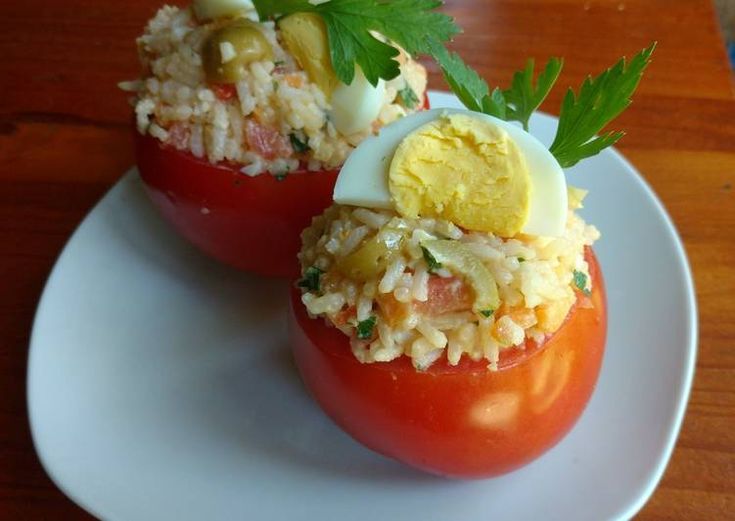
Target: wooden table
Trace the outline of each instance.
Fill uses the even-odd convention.
[[[578,85],[586,73],[599,71],[624,54],[630,55],[657,39],[659,48],[633,104],[616,125],[629,131],[619,147],[653,186],[671,214],[685,242],[696,280],[701,330],[697,372],[689,408],[673,458],[658,489],[640,515],[640,519],[722,519],[735,513],[735,188],[735,107],[733,83],[710,0],[450,0],[445,7],[466,30],[456,41],[455,48],[492,83],[506,84],[528,55],[543,60],[554,54],[568,58],[560,85]],[[138,68],[133,40],[156,8],[157,1],[28,0],[4,3],[0,20],[0,157],[0,343],[0,519],[83,519],[87,515],[66,498],[44,473],[31,445],[25,402],[25,379],[27,348],[35,307],[47,275],[64,243],[88,210],[132,163],[129,107],[115,83],[137,76]],[[543,108],[556,113],[562,95],[559,88]],[[432,88],[444,88],[435,67],[430,66]]]

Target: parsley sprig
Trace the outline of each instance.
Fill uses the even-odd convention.
[[[588,76],[581,86],[577,95],[570,87],[565,97],[560,112],[556,136],[549,150],[563,168],[571,167],[581,160],[592,156],[616,143],[625,133],[612,131],[600,136],[596,135],[630,105],[632,95],[639,83],[656,46],[655,42],[634,56],[628,64],[624,58],[594,78]],[[515,73],[510,88],[502,91],[497,88],[491,92],[486,82],[456,54],[435,47],[434,52],[446,80],[453,92],[469,110],[481,112],[506,120],[519,120],[527,131],[531,115],[545,99],[557,80],[564,62],[557,58],[551,58],[533,84],[534,61],[529,59],[524,70]]]
[[[432,53],[442,70],[445,80],[454,93],[469,110],[485,113],[506,120],[507,105],[503,93],[498,87],[491,93],[487,84],[484,80],[455,53],[451,53],[442,46],[433,46]]]
[[[411,55],[431,54],[433,49],[440,47],[461,31],[451,17],[434,11],[443,3],[439,0],[331,0],[315,5],[306,0],[253,0],[261,19],[274,18],[300,12],[314,12],[319,14],[325,22],[329,42],[332,65],[338,78],[346,84],[351,84],[355,73],[355,64],[359,65],[368,81],[375,86],[380,78],[390,80],[400,75],[399,64],[395,59],[399,52],[396,48],[373,34],[377,33],[397,44]]]
[[[604,127],[630,105],[632,95],[637,87],[654,51],[656,44],[654,43],[640,52],[627,64],[625,58],[620,59],[615,65],[594,78],[588,76],[583,83],[577,96],[571,88],[567,91],[561,108],[557,133],[550,150],[563,168],[571,167],[579,161],[597,154],[605,148],[614,144],[625,134],[621,131],[612,131],[600,136],[596,136]]]
[[[511,87],[503,92],[503,96],[507,104],[507,120],[515,120],[522,123],[524,130],[528,131],[528,125],[531,115],[541,104],[547,96],[557,79],[563,66],[563,60],[558,58],[551,58],[538,76],[535,86],[533,80],[535,63],[533,59],[528,60],[525,69],[514,73]]]

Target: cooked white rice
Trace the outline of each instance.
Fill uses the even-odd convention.
[[[521,236],[505,239],[488,233],[466,232],[447,221],[436,219],[405,219],[390,211],[378,211],[334,205],[312,223],[302,234],[303,247],[299,256],[303,274],[314,268],[321,270],[318,290],[303,291],[302,300],[311,316],[320,316],[350,337],[353,354],[362,362],[390,361],[403,355],[410,356],[417,369],[424,369],[443,356],[454,366],[464,354],[476,361],[485,359],[491,369],[496,369],[501,349],[524,345],[527,339],[540,342],[560,327],[577,298],[574,281],[575,271],[586,276],[586,291],[592,287],[583,250],[599,237],[599,232],[570,209],[564,235],[557,238]],[[443,267],[430,275],[420,244],[430,235],[436,238],[458,240],[464,244],[481,260],[497,283],[501,305],[489,318],[471,311],[471,306],[438,314],[431,312],[431,287],[439,283],[463,286],[463,281]],[[399,233],[404,236],[400,253],[371,280],[357,282],[345,277],[337,267],[338,262],[375,234]],[[375,317],[375,325],[368,341],[357,338],[357,325],[371,317]]]
[[[140,81],[122,83],[121,88],[135,92],[134,104],[138,130],[198,157],[206,157],[211,162],[229,161],[242,165],[243,174],[255,175],[265,172],[281,175],[301,167],[316,170],[340,166],[358,143],[381,127],[413,111],[401,105],[399,91],[408,85],[422,101],[426,90],[426,70],[419,64],[401,53],[401,75],[386,83],[385,99],[377,120],[368,128],[349,136],[341,135],[329,120],[330,105],[321,89],[311,82],[283,46],[273,22],[264,22],[259,26],[273,48],[274,60],[253,62],[240,82],[228,91],[206,83],[202,62],[201,51],[204,42],[218,23],[198,24],[190,9],[163,6],[149,22],[144,33],[137,41],[141,60],[146,72]],[[306,153],[297,154],[290,143],[292,135],[310,148]],[[266,152],[251,144],[262,133],[271,143]],[[257,21],[256,12],[250,12],[248,17]]]

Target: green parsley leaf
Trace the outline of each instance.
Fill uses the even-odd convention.
[[[494,310],[492,309],[488,309],[486,310],[482,310],[481,309],[480,314],[487,318],[489,318],[494,312]]]
[[[287,177],[288,173],[289,172],[283,172],[274,175],[275,179],[280,182],[284,180]]]
[[[359,65],[368,81],[375,86],[380,78],[390,80],[400,75],[399,64],[395,59],[399,52],[395,47],[375,37],[370,31],[378,33],[403,48],[409,55],[430,54],[435,47],[440,47],[460,31],[451,17],[434,11],[443,3],[439,0],[332,0],[314,5],[307,0],[253,0],[261,19],[301,12],[317,12],[325,22],[329,41],[331,61],[338,79],[348,85],[352,82],[355,72],[355,64]]]
[[[498,118],[504,120],[508,120],[507,113],[508,109],[506,101],[502,91],[497,86],[491,94],[483,99],[482,106],[482,111],[484,113]]]
[[[587,275],[579,271],[574,270],[573,275],[573,281],[575,286],[586,295],[590,295],[590,291],[587,288]]]
[[[373,334],[373,330],[375,325],[377,321],[377,317],[373,315],[368,318],[368,319],[358,322],[357,327],[357,338],[363,340],[367,340],[371,338]]]
[[[437,270],[442,268],[442,263],[438,262],[431,252],[425,247],[421,246],[422,251],[424,259],[427,264],[428,270],[429,272],[433,272]]]
[[[469,110],[485,113],[506,120],[507,104],[500,88],[495,88],[491,93],[487,83],[470,67],[464,62],[458,54],[449,52],[442,45],[435,45],[432,49],[432,54],[442,70],[445,80],[452,91]]]
[[[289,136],[290,142],[295,153],[304,153],[309,152],[310,148],[307,141],[302,141],[296,134],[292,133]]]
[[[487,83],[479,76],[477,72],[466,64],[458,54],[447,51],[443,46],[437,45],[432,49],[432,53],[440,67],[443,73],[445,80],[452,91],[469,110],[483,112],[483,100],[488,97],[490,92]]]
[[[570,88],[563,101],[556,136],[550,148],[551,152],[563,168],[571,167],[581,160],[597,154],[605,148],[614,144],[623,136],[624,132],[609,132],[600,136],[596,136],[604,127],[631,104],[631,96],[637,87],[654,51],[656,42],[641,51],[627,64],[624,57],[613,66],[594,78],[588,76],[581,86],[577,96]]]
[[[520,263],[526,262],[524,261],[527,260],[523,257],[519,257],[517,258],[519,262]]]
[[[304,288],[308,291],[316,292],[320,291],[320,278],[324,271],[314,266],[305,269],[304,276],[298,283],[298,287]]]
[[[544,69],[539,75],[534,86],[533,79],[535,65],[533,59],[528,60],[525,69],[514,73],[511,87],[503,92],[504,98],[508,105],[507,120],[515,120],[522,123],[524,130],[528,131],[528,123],[532,114],[540,105],[547,96],[556,81],[563,66],[563,60],[556,58],[551,58],[547,63]]]
[[[408,109],[412,109],[416,107],[420,101],[416,94],[410,86],[406,85],[404,88],[398,91],[398,96],[402,104]]]

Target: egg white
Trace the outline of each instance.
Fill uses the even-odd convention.
[[[388,186],[388,174],[390,165],[397,147],[406,136],[420,127],[437,119],[444,114],[462,113],[488,122],[502,128],[519,147],[525,158],[528,167],[531,184],[528,218],[521,231],[525,234],[543,236],[561,236],[566,226],[567,210],[567,187],[563,170],[549,150],[536,138],[516,125],[485,114],[460,109],[434,109],[427,111],[419,112],[403,118],[383,128],[378,135],[366,139],[352,152],[343,166],[337,180],[333,195],[334,201],[340,204],[380,209],[394,209]]]
[[[356,67],[354,79],[349,86],[341,82],[333,91],[330,102],[333,108],[330,114],[331,120],[337,130],[344,135],[350,135],[368,128],[378,116],[382,107],[385,96],[385,82],[381,78],[375,87],[370,84],[359,67]]]
[[[198,19],[204,21],[226,16],[232,16],[244,11],[250,11],[254,10],[254,6],[251,0],[193,0],[192,7]]]

